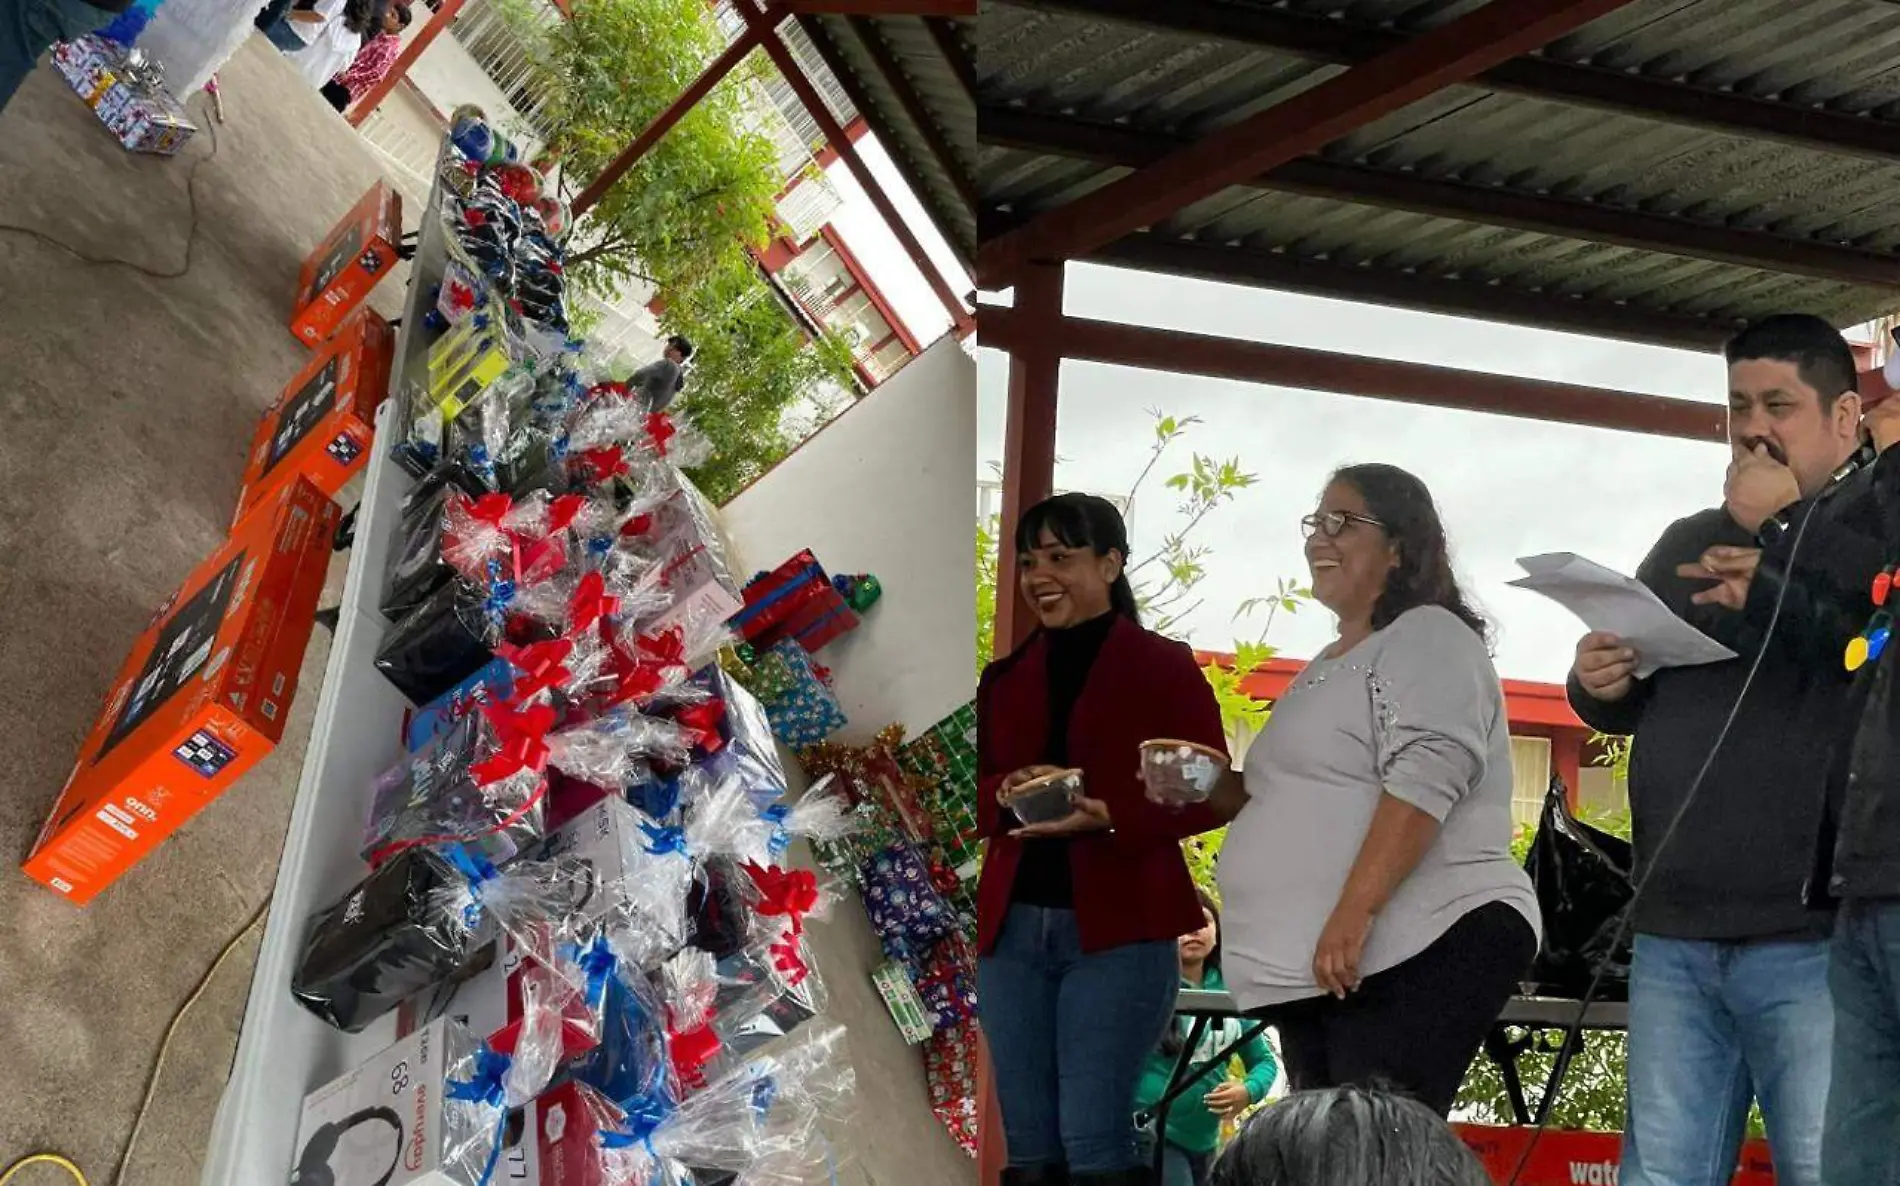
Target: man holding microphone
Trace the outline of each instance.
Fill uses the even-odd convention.
[[[1638,656],[1620,638],[1595,633],[1581,640],[1569,685],[1572,705],[1585,722],[1604,733],[1633,735],[1630,789],[1638,877],[1650,882],[1635,912],[1630,994],[1629,1105],[1620,1181],[1626,1186],[1726,1186],[1737,1164],[1751,1099],[1759,1099],[1782,1186],[1819,1186],[1834,1017],[1828,991],[1827,921],[1801,901],[1823,802],[1827,753],[1846,688],[1838,671],[1817,668],[1810,657],[1842,628],[1836,590],[1878,561],[1864,533],[1836,520],[1833,477],[1858,448],[1860,408],[1853,355],[1839,333],[1819,318],[1790,314],[1765,318],[1728,343],[1731,463],[1722,505],[1681,519],[1666,530],[1636,574],[1680,617],[1739,654],[1737,660],[1634,677]],[[1659,847],[1685,802],[1758,655],[1801,515],[1812,504],[1799,556],[1803,580],[1787,590],[1773,637],[1730,731],[1666,851]],[[1827,557],[1828,580],[1808,580]]]

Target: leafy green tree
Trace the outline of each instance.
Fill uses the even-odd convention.
[[[997,607],[997,585],[999,564],[998,540],[1000,529],[1000,519],[992,515],[987,521],[978,523],[975,542],[976,602],[976,650],[978,675],[987,665],[992,657]]]
[[[756,54],[681,119],[578,223],[567,262],[570,282],[580,294],[606,302],[649,287],[660,304],[662,330],[687,335],[698,348],[689,387],[679,405],[711,440],[715,461],[692,474],[709,496],[722,503],[797,444],[784,421],[799,400],[851,383],[850,350],[832,334],[811,341],[760,273],[750,252],[768,244],[776,227],[775,197],[783,184],[772,142],[747,128],[742,89],[771,69]],[[568,182],[593,180],[726,46],[701,0],[582,0],[567,20],[547,19],[516,0],[504,9],[530,67],[523,88],[538,100],[537,129]]]

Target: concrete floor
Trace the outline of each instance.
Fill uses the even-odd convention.
[[[300,260],[382,172],[377,156],[257,37],[222,72],[226,123],[206,130],[174,161],[126,154],[45,66],[0,117],[0,223],[37,230],[89,256],[128,260],[162,273],[182,270],[192,218],[188,180],[195,175],[198,227],[182,279],[156,280],[119,265],[84,263],[32,236],[0,229],[0,606],[0,737],[17,739],[0,770],[0,855],[13,865],[25,856],[132,641],[157,606],[224,536],[256,419],[308,356],[283,326]],[[44,1148],[71,1155],[99,1186],[109,1183],[166,1024],[214,957],[269,895],[328,648],[321,631],[312,642],[284,742],[272,757],[86,910],[75,910],[10,868],[0,872],[0,1165]],[[921,1070],[882,1014],[866,977],[875,949],[859,912],[848,907],[817,937],[819,965],[835,985],[832,1015],[852,1028],[864,1091],[846,1183],[908,1180],[910,1186],[966,1186],[976,1176],[924,1108]],[[251,936],[178,1030],[124,1186],[193,1186],[234,1046],[257,943]],[[71,1186],[62,1172],[35,1166],[9,1186]],[[399,290],[386,283],[375,303],[393,315]]]

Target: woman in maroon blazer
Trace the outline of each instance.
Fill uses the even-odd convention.
[[[1033,507],[1015,527],[1021,591],[1041,626],[1023,646],[985,670],[977,697],[981,827],[990,840],[979,890],[979,1011],[990,1052],[1009,1151],[1008,1186],[1071,1182],[1117,1186],[1149,1182],[1132,1117],[1137,1078],[1171,1018],[1178,981],[1177,938],[1205,921],[1178,842],[1219,825],[1207,808],[1162,808],[1145,797],[1139,775],[1139,746],[1144,740],[1172,737],[1226,750],[1218,705],[1189,648],[1143,629],[1128,579],[1126,527],[1112,504],[1091,495],[1064,495]],[[1000,803],[1000,795],[1032,777],[1065,767],[1083,771],[1085,797],[1068,819],[1024,828]]]

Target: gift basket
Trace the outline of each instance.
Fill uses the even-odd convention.
[[[388,727],[403,738],[402,757],[367,781],[348,840],[364,871],[355,886],[308,919],[289,979],[294,1000],[326,1024],[350,1033],[395,1031],[395,1043],[306,1098],[297,1179],[484,1186],[505,1180],[597,1186],[683,1186],[736,1174],[756,1183],[829,1180],[840,1157],[822,1134],[849,1107],[853,1076],[805,945],[807,924],[833,896],[829,880],[789,859],[793,844],[845,845],[863,820],[835,782],[790,799],[770,718],[758,699],[720,665],[741,600],[710,509],[680,469],[706,456],[691,425],[645,411],[568,339],[560,270],[564,217],[505,139],[468,110],[455,113],[441,212],[451,257],[427,319],[428,367],[409,370],[386,444],[416,477],[381,571],[379,608],[389,623],[374,663],[411,707]],[[381,1122],[387,1112],[400,1139],[400,1164],[369,1163],[399,1145],[345,1134]]]

